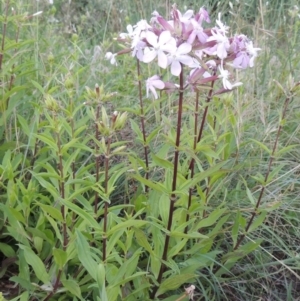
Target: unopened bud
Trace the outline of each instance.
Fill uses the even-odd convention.
[[[97,99],[97,95],[95,90],[93,90],[86,86],[85,88],[86,88],[87,97],[92,100],[93,100]]]
[[[47,58],[49,64],[53,64],[54,62],[55,57],[54,56],[52,53],[50,53]]]
[[[100,133],[104,136],[108,136],[110,135],[110,131],[109,127],[107,127],[101,120],[98,124],[98,129]]]
[[[74,82],[72,78],[71,77],[67,77],[64,84],[65,84],[65,88],[68,89],[73,89],[74,87]]]
[[[98,97],[99,99],[100,93],[99,85],[97,84],[95,84],[95,90]]]
[[[56,8],[53,4],[50,10],[50,14],[52,15],[55,15],[56,11]]]
[[[74,33],[74,35],[73,33],[71,39],[72,41],[72,42],[76,43],[78,40],[78,35]]]
[[[122,114],[118,113],[117,117],[113,126],[113,129],[117,131],[117,130],[121,130],[124,126],[126,122],[127,118],[127,112],[123,112]]]
[[[49,94],[47,94],[44,99],[46,107],[49,111],[58,112],[59,108],[59,106],[56,100]]]

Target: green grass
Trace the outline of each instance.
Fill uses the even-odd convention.
[[[116,300],[143,300],[156,278],[151,273],[156,267],[147,243],[158,254],[162,253],[165,230],[161,230],[165,216],[162,195],[153,189],[147,197],[142,191],[145,185],[139,177],[141,170],[136,158],[143,160],[143,148],[128,120],[123,129],[113,135],[113,142],[127,145],[127,149],[118,151],[110,162],[109,178],[116,177],[110,205],[107,224],[110,231],[108,263],[102,264],[103,246],[102,228],[105,214],[105,202],[101,202],[96,213],[93,206],[95,191],[103,201],[109,194],[105,189],[105,145],[95,142],[95,118],[97,114],[95,84],[103,85],[101,100],[105,94],[117,93],[103,102],[109,116],[115,111],[128,111],[129,117],[139,124],[139,117],[133,112],[139,109],[136,68],[134,60],[125,56],[120,57],[118,67],[113,67],[104,58],[106,51],[117,52],[122,47],[112,38],[126,31],[126,24],[134,24],[142,18],[149,19],[153,10],[158,10],[163,16],[170,5],[169,1],[122,1],[121,6],[112,1],[87,2],[81,1],[54,1],[56,10],[45,1],[15,1],[9,4],[7,26],[5,30],[5,12],[7,1],[1,1],[2,20],[1,40],[5,39],[1,72],[0,129],[0,258],[4,261],[0,270],[0,283],[6,284],[17,283],[16,289],[10,291],[0,286],[0,291],[9,300],[86,300],[106,300],[103,286],[110,297],[116,289],[112,284],[120,276],[122,297]],[[222,205],[220,216],[209,226],[198,230],[211,238],[198,240],[200,248],[193,256],[188,253],[190,247],[197,247],[196,240],[189,240],[181,251],[169,261],[166,277],[177,275],[192,258],[200,267],[191,272],[196,290],[193,300],[297,300],[300,283],[299,262],[299,158],[299,87],[289,106],[284,120],[280,120],[285,100],[294,84],[300,80],[300,9],[296,10],[296,1],[250,1],[244,2],[224,1],[207,1],[203,5],[212,9],[212,22],[220,10],[233,33],[240,32],[247,34],[261,50],[254,68],[236,74],[237,79],[245,84],[230,94],[226,94],[211,102],[205,134],[205,143],[215,151],[225,148],[229,154],[222,169],[226,170],[212,185],[206,204],[202,204],[196,219],[204,212],[210,214]],[[243,223],[249,220],[254,206],[246,193],[246,184],[256,201],[261,187],[256,177],[266,174],[270,157],[265,148],[273,149],[279,124],[282,128],[277,148],[287,150],[275,156],[271,171],[278,169],[266,186],[261,205],[268,213],[258,228],[246,234],[243,244],[262,240],[252,252],[246,253],[226,272],[218,274],[218,268],[226,265],[221,259],[232,251],[232,233],[234,226],[240,225],[239,235],[243,233]],[[164,94],[155,102],[145,99],[147,133],[161,126],[159,134],[151,143],[150,148],[153,153],[172,162],[173,152],[164,148],[167,139],[162,134],[171,135],[176,123],[176,107],[172,96]],[[170,176],[162,161],[151,157],[150,181],[168,185]],[[190,92],[185,99],[183,142],[190,142],[194,96]],[[179,300],[189,283],[183,283],[161,294],[158,300]],[[42,283],[54,282],[59,269],[62,273],[61,293],[50,297]],[[209,152],[199,154],[199,169],[215,166],[216,162]],[[178,1],[179,10],[199,9],[199,1]],[[181,226],[181,198],[176,206],[175,222]],[[69,247],[65,249],[62,234],[65,223],[68,229]],[[198,190],[209,184],[215,172],[198,183]],[[146,66],[142,66],[142,80],[146,79],[154,73]],[[180,157],[182,169],[188,165],[188,152]],[[62,192],[61,168],[62,164],[66,178],[64,196]],[[97,165],[96,155],[101,154],[98,184],[96,180]],[[31,18],[24,17],[43,9],[43,15]],[[65,220],[61,216],[63,206],[68,213]],[[205,99],[202,95],[200,101],[203,108]],[[10,9],[13,5],[16,13],[15,17]],[[201,198],[194,198],[195,207]]]

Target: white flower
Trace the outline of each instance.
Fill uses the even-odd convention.
[[[114,54],[110,52],[107,52],[105,55],[105,59],[110,60],[110,63],[113,65],[117,66],[117,62],[115,58],[117,54]]]
[[[258,55],[258,51],[262,49],[260,48],[254,48],[253,46],[253,42],[251,41],[247,42],[246,45],[247,53],[250,55],[249,66],[252,67],[254,66],[254,60],[257,56]]]
[[[155,88],[160,89],[164,89],[165,85],[165,84],[160,78],[157,74],[146,80],[146,89],[147,97],[149,97],[149,90],[153,94],[155,99],[158,99],[158,96],[156,91]]]
[[[191,44],[187,43],[183,43],[177,48],[172,52],[168,58],[168,64],[171,65],[171,73],[176,76],[179,76],[180,73],[182,68],[181,69],[181,64],[182,64],[194,67],[194,61],[192,57],[188,55],[187,55],[192,49],[192,48]]]
[[[220,65],[219,67],[220,75],[218,76],[221,80],[222,78],[223,86],[226,90],[231,90],[235,87],[242,85],[241,81],[234,84],[231,84],[229,80],[230,73],[229,72],[229,71],[223,68],[223,65]]]
[[[213,28],[211,31],[212,35],[207,40],[207,42],[212,41],[216,41],[217,44],[211,48],[209,49],[204,49],[205,52],[211,55],[216,55],[221,59],[223,59],[227,57],[227,50],[229,49],[230,45],[228,38],[219,30],[217,29],[213,30]]]
[[[168,60],[166,55],[165,52],[171,52],[176,46],[176,42],[169,31],[164,31],[160,34],[159,38],[157,35],[150,31],[148,31],[146,35],[146,38],[148,42],[152,47],[146,47],[144,53],[143,62],[148,63],[152,61],[156,58],[157,55],[158,59],[158,65],[162,68],[166,68],[168,64]]]

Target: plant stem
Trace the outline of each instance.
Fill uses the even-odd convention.
[[[198,124],[199,108],[199,93],[197,90],[196,95],[195,107],[194,118],[194,136],[193,149],[194,153],[196,153],[197,141],[197,128]],[[192,193],[194,189],[194,187],[190,187],[189,189],[189,193],[187,211],[190,208],[192,199]],[[190,166],[190,178],[192,179],[194,176],[194,160]],[[190,217],[189,213],[187,213],[186,220],[186,222],[188,222]],[[188,227],[187,225],[183,233],[187,233],[188,229]]]
[[[99,181],[100,165],[100,160],[99,147],[97,143],[95,145],[95,156],[96,174],[96,183],[100,182]],[[100,114],[100,106],[98,103],[96,110],[95,130],[95,137],[96,141],[99,141],[100,135],[98,126],[97,121],[99,120]],[[94,208],[94,212],[95,216],[97,214],[99,198],[98,192],[95,191]]]
[[[65,199],[65,186],[64,177],[63,166],[62,157],[61,146],[60,135],[58,131],[57,133],[57,141],[58,149],[59,165],[60,179],[61,177],[60,184],[60,190],[61,198],[64,199]],[[63,204],[61,207],[61,212],[63,219],[63,249],[65,252],[68,243],[67,236],[66,216],[65,211],[65,207]]]
[[[170,203],[167,230],[169,232],[171,231],[172,223],[173,219],[174,207],[177,197],[175,193],[177,186],[177,176],[179,160],[179,151],[181,131],[182,114],[183,108],[183,92],[184,88],[183,71],[183,65],[179,78],[179,95],[178,106],[177,123],[176,140],[175,144],[174,163],[173,175],[172,184],[172,192],[170,196]],[[160,269],[157,280],[158,284],[160,284],[166,267],[164,262],[167,261],[168,250],[170,238],[170,234],[166,234],[165,239],[164,248],[161,262],[162,261]],[[153,288],[150,298],[154,299],[159,286],[159,285]]]
[[[208,104],[211,100],[215,81],[213,81],[212,80],[210,89],[208,95],[206,99],[206,104],[207,104],[204,110],[201,123],[198,134],[198,138],[197,135],[197,131],[196,127],[198,122],[198,117],[199,93],[198,90],[196,96],[195,113],[195,122],[194,135],[195,135],[193,148],[194,150],[195,155],[196,153],[196,149],[197,145],[201,140],[203,133],[204,129],[204,125],[206,121],[208,110]],[[191,180],[194,176],[194,169],[195,159],[191,157],[191,163],[190,161],[189,168]],[[187,210],[189,210],[191,203],[192,196],[192,192],[194,189],[194,187],[190,187],[189,192],[188,205]],[[190,216],[191,215],[187,214],[186,222],[188,222],[190,217]],[[185,229],[185,233],[187,233],[187,226]],[[215,70],[213,76],[215,76],[216,72]],[[188,175],[187,173],[186,178],[188,178],[189,174]]]
[[[137,60],[137,64],[138,84],[139,95],[140,105],[140,117],[142,130],[143,140],[144,153],[146,169],[145,176],[145,177],[148,181],[149,175],[149,169],[148,150],[148,146],[146,140],[145,121],[144,110],[142,96],[142,87],[140,69],[140,64],[138,58]],[[149,188],[146,184],[145,188],[145,192],[147,193],[149,189]]]
[[[11,1],[7,0],[6,2],[4,18],[2,34],[1,53],[0,51],[0,70],[2,69],[2,65],[4,53],[4,49],[6,33],[7,25],[8,9],[10,2]]]
[[[257,213],[257,209],[259,208],[267,183],[271,169],[274,160],[274,156],[276,151],[279,138],[282,129],[282,125],[280,122],[277,132],[276,137],[271,156],[270,155],[268,167],[264,180],[264,185],[263,185],[259,195],[254,209],[251,215],[251,217],[245,229],[245,231],[240,237],[235,246],[233,250],[237,250],[240,245],[244,239],[249,230],[249,229],[252,224]],[[284,106],[281,118],[282,121],[285,118],[286,112],[292,96],[288,96],[285,100]]]
[[[65,197],[65,186],[64,179],[63,164],[62,160],[61,143],[59,131],[58,129],[56,135],[57,136],[58,156],[59,158],[58,167],[60,175],[60,186],[59,184],[61,198],[64,199]],[[65,207],[63,204],[61,207],[61,212],[63,219],[62,229],[63,237],[63,251],[66,251],[67,243],[68,245],[67,233],[67,229],[65,213]],[[48,301],[56,292],[59,286],[60,280],[62,273],[62,269],[59,269],[56,279],[56,280],[53,286],[53,290],[48,294],[44,300],[44,301]]]
[[[108,139],[106,148],[105,161],[105,195],[109,194],[108,193],[108,186],[109,174],[108,176],[109,168],[110,149],[111,141],[111,136],[109,136]],[[107,224],[108,206],[109,204],[106,200],[105,202],[104,209],[104,213],[103,232],[103,260],[105,263],[106,259],[106,245],[107,239],[106,235],[107,229]]]

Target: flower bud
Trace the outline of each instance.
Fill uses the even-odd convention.
[[[78,41],[78,35],[74,33],[75,34],[72,34],[71,40],[74,44],[75,43]]]
[[[73,89],[74,87],[74,82],[72,78],[71,77],[67,77],[65,80],[65,88],[69,90],[69,89]]]
[[[113,129],[117,131],[117,130],[121,130],[124,126],[126,122],[127,118],[127,112],[123,112],[122,114],[118,113],[116,114],[118,114],[113,125],[112,126]]]
[[[44,100],[46,107],[49,111],[58,112],[59,108],[59,106],[57,102],[50,94],[46,94]]]
[[[48,63],[52,65],[54,62],[55,57],[54,56],[52,53],[50,53],[47,58],[48,62]]]
[[[110,135],[110,131],[109,127],[107,127],[101,120],[98,124],[98,129],[100,133],[104,136],[108,136]]]

